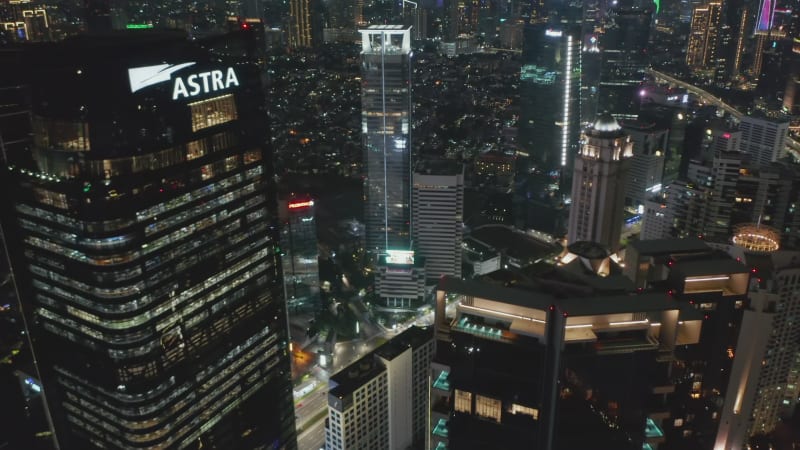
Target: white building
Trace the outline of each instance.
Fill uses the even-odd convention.
[[[631,121],[622,123],[623,130],[630,136],[633,146],[633,155],[627,181],[626,196],[632,206],[637,207],[644,204],[647,198],[662,189],[662,178],[664,170],[665,154],[668,143],[668,130],[658,127],[653,123]]]
[[[618,251],[623,219],[623,210],[626,184],[630,161],[633,156],[633,144],[617,122],[611,115],[606,114],[598,118],[596,122],[582,134],[580,151],[575,159],[572,184],[572,203],[570,212],[567,237],[569,243],[580,241],[592,241],[607,247],[613,252]]]
[[[791,416],[797,404],[800,391],[800,343],[796,340],[800,330],[800,323],[795,319],[800,313],[800,252],[778,252],[770,254],[769,267],[760,267],[758,279],[753,278],[750,290],[750,307],[745,312],[715,446],[715,450],[734,450],[744,448],[749,437],[758,434],[771,432],[777,425],[781,416]],[[738,255],[746,261],[748,255],[740,251]],[[766,258],[762,257],[751,262],[764,262]]]
[[[749,154],[754,161],[760,164],[765,164],[776,161],[786,155],[786,139],[788,135],[789,125],[789,121],[761,116],[743,116],[739,126],[742,133],[741,147],[741,151]]]
[[[425,257],[426,279],[437,281],[443,274],[461,278],[461,250],[463,222],[463,198],[464,172],[463,165],[450,160],[426,161],[418,164],[413,175],[412,206],[412,228],[413,244],[418,256]]]
[[[330,450],[403,450],[414,447],[422,448],[427,435],[428,395],[428,378],[434,349],[433,328],[411,327],[382,346],[331,377],[329,381],[328,408],[328,421],[326,425],[326,448]]]

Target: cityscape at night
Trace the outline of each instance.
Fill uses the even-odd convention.
[[[800,450],[800,0],[0,0],[0,450],[186,449],[196,450]]]

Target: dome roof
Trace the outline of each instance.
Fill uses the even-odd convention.
[[[594,130],[602,132],[611,132],[618,131],[622,129],[620,125],[612,115],[608,113],[602,113],[596,120],[593,126]]]

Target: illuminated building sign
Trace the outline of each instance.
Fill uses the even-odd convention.
[[[386,250],[386,264],[399,264],[410,265],[414,264],[414,251],[406,250]]]
[[[564,33],[560,30],[548,29],[545,32],[545,36],[552,37],[561,37],[563,34]]]
[[[230,67],[225,70],[213,70],[192,74],[186,77],[174,77],[172,99],[187,98],[228,89],[233,86],[239,86],[239,82],[234,69]],[[182,69],[195,65],[195,61],[176,65],[166,64],[133,68],[128,69],[129,79],[132,93],[153,85],[172,80],[172,74]]]
[[[302,202],[297,202],[289,203],[288,206],[289,209],[299,209],[306,208],[310,207],[314,205],[314,201],[306,201]]]

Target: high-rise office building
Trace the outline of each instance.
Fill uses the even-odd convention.
[[[282,202],[279,209],[282,226],[281,231],[282,264],[287,306],[289,312],[303,311],[308,312],[315,312],[320,308],[319,275],[319,254],[314,200],[310,196],[296,195]]]
[[[524,65],[521,70],[520,96],[521,100],[519,143],[531,156],[532,161],[540,170],[550,173],[564,182],[569,178],[568,169],[577,150],[580,127],[580,85],[581,49],[580,26],[570,23],[549,23],[526,24],[524,31],[523,56]]]
[[[373,25],[361,31],[362,39],[361,61],[362,141],[366,168],[365,191],[366,203],[365,208],[366,246],[368,253],[381,254],[390,249],[409,250],[410,243],[411,145],[411,39],[410,28],[397,25]]]
[[[741,137],[741,151],[750,155],[751,159],[760,164],[767,164],[775,161],[786,155],[786,150],[785,146],[789,128],[789,120],[762,116],[743,116],[740,123]]]
[[[581,148],[575,159],[572,183],[572,201],[569,218],[567,239],[569,243],[580,241],[589,241],[599,243],[614,252],[619,249],[623,217],[625,191],[630,163],[633,153],[633,143],[613,117],[607,114],[599,117],[592,126],[586,129],[582,136]]]
[[[618,275],[607,277],[601,287],[597,277],[578,274],[559,267],[537,278],[516,280],[511,287],[478,280],[463,281],[444,276],[437,288],[435,322],[437,344],[431,372],[431,448],[483,449],[488,448],[509,448],[564,449],[569,448],[642,449],[664,440],[660,422],[661,404],[671,397],[675,386],[668,375],[675,350],[697,344],[704,316],[687,305],[674,302],[663,292],[631,295],[631,282]]]
[[[428,161],[417,163],[413,176],[413,200],[412,204],[413,242],[417,255],[425,258],[426,277],[430,280],[438,280],[443,274],[461,278],[461,255],[463,228],[464,188],[464,170],[462,164],[449,160]]]
[[[326,448],[333,450],[358,449],[376,449],[399,450],[411,448],[425,448],[429,401],[428,393],[430,364],[434,351],[433,329],[412,326],[377,349],[342,370],[330,378],[328,398],[328,419],[326,423]]]
[[[797,321],[793,319],[800,311],[800,297],[796,294],[800,280],[800,256],[797,252],[771,251],[778,248],[780,238],[773,230],[755,227],[741,229],[745,234],[734,235],[734,240],[742,236],[754,244],[763,239],[767,247],[760,245],[757,252],[739,245],[730,247],[729,252],[735,254],[748,265],[756,268],[757,278],[750,282],[749,308],[745,310],[738,344],[716,441],[714,449],[725,450],[746,448],[747,439],[757,434],[771,433],[782,418],[791,417],[796,405],[800,388],[800,345],[796,338],[799,331]]]
[[[24,306],[57,438],[62,449],[108,448],[296,448],[296,444],[274,196],[261,71],[252,61],[250,34],[246,32],[191,42],[181,33],[140,33],[78,38],[28,50],[22,69],[32,90],[33,146],[9,154],[2,170],[4,230],[8,236],[17,286]]]
[[[604,33],[599,38],[601,63],[600,78],[597,103],[599,111],[606,111],[618,118],[637,118],[640,103],[639,88],[649,64],[647,51],[653,12],[649,9],[629,8],[620,8],[609,11]]]
[[[713,249],[699,238],[634,241],[626,249],[624,273],[640,290],[665,292],[672,297],[674,305],[687,306],[695,310],[702,318],[696,331],[699,335],[698,346],[677,347],[674,356],[667,358],[671,366],[669,375],[674,384],[672,397],[660,399],[661,411],[653,419],[662,431],[666,449],[689,449],[712,448],[724,406],[734,399],[726,397],[741,333],[743,312],[747,306],[747,299],[751,276],[751,269],[724,252]]]
[[[312,11],[311,6],[312,0],[290,0],[289,31],[289,45],[293,48],[307,48],[312,46]]]
[[[661,190],[666,150],[668,145],[668,130],[657,127],[655,123],[642,121],[626,121],[621,125],[625,133],[629,135],[633,144],[633,157],[627,182],[626,195],[626,203],[636,208],[645,203],[646,199]]]
[[[722,11],[722,3],[718,1],[713,1],[693,9],[692,18],[686,54],[686,63],[689,68],[695,71],[704,72],[710,71],[714,69],[717,56],[719,35]]]

